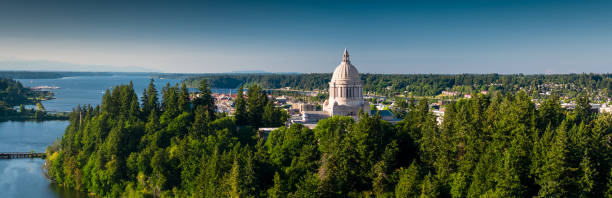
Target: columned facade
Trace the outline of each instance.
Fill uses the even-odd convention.
[[[358,114],[359,110],[363,108],[364,112],[369,112],[369,105],[366,104],[363,99],[363,90],[360,75],[358,71],[350,62],[348,51],[345,48],[342,61],[335,69],[331,80],[329,84],[329,99],[324,104],[324,111],[327,111],[330,116],[338,115],[353,116]]]

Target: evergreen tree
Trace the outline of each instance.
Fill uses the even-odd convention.
[[[563,109],[562,111],[560,101],[558,95],[554,94],[548,99],[541,103],[539,109],[539,128],[543,129],[550,125],[554,127],[558,126],[563,120],[564,118]]]
[[[247,92],[247,111],[248,123],[252,126],[257,128],[265,125],[263,118],[265,107],[268,102],[268,99],[264,90],[258,85],[250,86]]]
[[[319,197],[321,196],[318,189],[319,181],[316,174],[306,174],[300,181],[297,185],[296,190],[296,191],[291,194],[290,193],[290,197]]]
[[[274,114],[275,108],[273,102],[270,100],[269,99],[264,109],[262,117],[263,126],[267,127],[274,126],[274,125],[276,122],[274,119]]]
[[[556,131],[549,148],[545,149],[544,163],[540,174],[538,183],[541,187],[538,193],[539,197],[562,197],[568,192],[564,189],[568,182],[566,176],[567,166],[566,168],[567,148],[567,134],[565,124],[562,124]]]
[[[280,177],[280,176],[277,171],[274,175],[274,179],[273,180],[274,186],[267,191],[268,195],[268,197],[273,198],[279,198],[286,197],[287,193],[285,190],[285,185],[281,178]]]
[[[585,150],[583,157],[580,163],[580,167],[582,175],[578,181],[581,191],[579,195],[581,197],[594,197],[593,195],[595,187],[595,178],[597,177],[597,173],[590,160],[588,154],[588,150]]]
[[[235,109],[235,116],[236,124],[240,126],[242,125],[246,125],[247,123],[247,113],[246,104],[243,93],[244,92],[242,84],[238,90],[237,95],[235,99],[234,105]]]
[[[399,180],[395,188],[395,195],[397,198],[412,197],[417,197],[421,192],[419,176],[420,171],[417,164],[414,161],[407,169],[401,168],[398,171],[399,176]]]
[[[431,173],[427,174],[429,175],[426,175],[421,186],[421,192],[420,197],[423,198],[430,198],[439,197],[440,195],[438,183]]]
[[[185,83],[181,83],[181,88],[179,92],[178,103],[180,113],[181,112],[190,112],[191,110],[191,104],[189,96],[189,92],[187,88]]]
[[[207,133],[210,131],[209,120],[211,119],[205,106],[198,106],[195,111],[194,121],[191,127],[190,132],[194,137],[198,137],[208,135]]]
[[[193,102],[194,108],[196,108],[199,106],[204,106],[206,110],[210,116],[211,120],[210,121],[214,120],[215,116],[215,109],[216,111],[215,104],[215,100],[209,87],[205,79],[204,79],[200,81],[199,90],[199,95]]]
[[[228,197],[236,198],[238,197],[242,197],[243,187],[241,179],[242,179],[240,172],[240,166],[238,162],[238,159],[235,159],[233,163],[232,167],[228,176],[227,182],[226,182],[229,187],[229,192],[225,195]]]
[[[155,87],[154,80],[155,79],[150,79],[150,81],[148,87],[143,91],[142,104],[142,111],[144,116],[149,116],[151,113],[151,111],[156,111],[156,113],[159,113],[160,108],[158,96],[158,93]]]
[[[343,116],[335,116],[320,121],[314,130],[299,124],[279,128],[267,134],[256,135],[255,127],[280,125],[283,111],[275,107],[260,86],[249,87],[247,99],[243,99],[244,127],[236,128],[239,118],[220,117],[214,118],[209,107],[199,98],[188,106],[185,86],[168,86],[162,90],[162,106],[148,100],[157,95],[154,86],[144,90],[141,109],[134,91],[130,85],[117,86],[105,93],[100,107],[78,106],[70,114],[69,124],[62,139],[47,149],[46,166],[50,179],[65,187],[84,190],[102,197],[362,197],[370,196],[387,197],[513,197],[612,197],[610,133],[612,135],[612,116],[603,114],[582,116],[593,121],[578,121],[580,111],[564,112],[554,97],[546,101],[537,109],[526,93],[509,94],[479,95],[447,104],[443,122],[439,126],[423,99],[417,106],[413,101],[407,106],[405,119],[393,125],[383,120],[377,115],[371,116],[361,113],[359,119]],[[465,75],[452,80],[471,83],[478,81]],[[508,81],[499,89],[517,90]],[[461,87],[469,91],[475,87]]]
[[[275,107],[274,103],[270,100],[269,99],[264,109],[262,120],[263,120],[264,126],[271,127],[275,127],[283,125],[286,119],[286,113],[285,113],[279,108]]]
[[[164,122],[168,122],[173,119],[177,116],[179,115],[178,106],[178,98],[177,87],[175,86],[170,86],[169,83],[162,90],[163,94],[163,98],[162,102],[163,112],[161,117],[161,121]]]
[[[611,169],[608,175],[607,185],[606,190],[604,194],[606,198],[612,198],[612,169]]]
[[[587,124],[592,120],[592,118],[591,107],[589,98],[585,95],[582,95],[577,98],[576,106],[574,110],[574,111],[576,115],[577,123],[583,122]]]

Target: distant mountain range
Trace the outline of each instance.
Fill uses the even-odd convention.
[[[0,60],[0,70],[11,71],[59,71],[82,72],[160,72],[153,69],[135,66],[120,66],[98,65],[91,65],[68,63],[56,61],[36,60]]]

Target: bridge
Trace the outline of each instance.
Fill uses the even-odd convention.
[[[25,158],[45,158],[46,154],[44,153],[25,152],[0,152],[0,159],[6,159]]]

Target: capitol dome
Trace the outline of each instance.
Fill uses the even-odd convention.
[[[335,68],[330,82],[328,91],[329,95],[329,99],[324,102],[324,111],[328,112],[330,116],[338,115],[351,116],[356,116],[360,109],[369,110],[369,105],[363,101],[363,90],[360,75],[356,67],[351,64],[348,52],[345,48],[341,63]]]
[[[356,67],[353,66],[350,62],[348,51],[345,49],[342,62],[335,68],[331,81],[331,82],[344,81],[359,81],[360,83],[360,76],[358,71]]]

